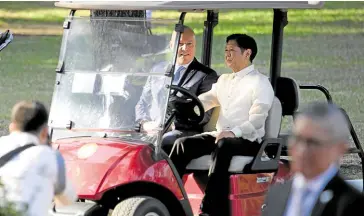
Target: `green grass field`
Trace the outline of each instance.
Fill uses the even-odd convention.
[[[346,109],[360,138],[364,143],[364,68],[364,61],[362,60],[364,43],[364,2],[329,2],[320,10],[292,10],[288,12],[289,25],[285,28],[282,70],[282,75],[292,77],[302,84],[320,84],[328,88],[332,94],[335,102]],[[11,29],[15,33],[14,42],[0,54],[0,72],[1,76],[0,85],[1,92],[0,97],[1,104],[0,109],[0,134],[6,134],[10,110],[15,102],[22,99],[37,99],[50,104],[54,84],[55,74],[54,70],[57,64],[62,31],[62,22],[69,11],[62,9],[56,8],[49,2],[0,2],[0,31]],[[239,32],[250,34],[256,38],[259,50],[255,63],[259,70],[265,74],[269,74],[272,19],[273,12],[269,10],[244,10],[239,12],[221,13],[219,23],[215,30],[213,49],[212,67],[220,73],[230,72],[224,67],[223,56],[225,38],[228,34]],[[204,14],[186,14],[186,24],[194,28],[198,39],[198,45],[202,46],[201,38]],[[301,101],[305,102],[318,99],[324,99],[323,94],[312,92],[301,92]],[[351,177],[357,175],[359,163],[356,157],[347,157],[345,160],[349,167],[355,166],[353,170],[346,174]],[[167,18],[174,19],[178,18],[178,13],[168,12],[155,12],[152,18]],[[79,11],[77,15],[89,15],[84,11]],[[168,29],[159,29],[159,31],[169,33]],[[201,51],[199,46],[197,53],[199,58]]]

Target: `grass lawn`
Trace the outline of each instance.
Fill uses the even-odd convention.
[[[282,74],[294,78],[301,84],[320,84],[328,88],[332,94],[334,101],[346,109],[361,140],[364,141],[364,79],[364,61],[362,60],[364,43],[364,2],[329,2],[320,10],[293,10],[288,12],[289,25],[285,28]],[[37,99],[50,104],[55,78],[54,70],[57,64],[62,31],[62,22],[69,11],[53,7],[51,2],[0,2],[0,31],[11,29],[15,33],[14,42],[0,54],[0,73],[2,77],[0,81],[0,100],[2,104],[0,108],[0,134],[6,133],[10,109],[15,102],[21,99]],[[218,25],[215,29],[215,35],[213,47],[212,67],[220,73],[230,72],[224,66],[223,53],[225,38],[229,33],[242,32],[252,35],[256,38],[259,50],[255,63],[261,72],[268,74],[269,70],[272,20],[272,12],[268,10],[255,11],[251,10],[246,10],[239,12],[221,13]],[[201,39],[202,28],[205,15],[197,14],[186,14],[186,24],[194,28],[198,39],[198,45],[202,46]],[[301,92],[303,102],[325,98],[320,93],[310,92]],[[155,12],[152,17],[174,19],[178,18],[178,13],[168,12]],[[345,159],[356,167],[358,162],[350,157]],[[168,29],[162,28],[157,31],[169,33]],[[79,11],[78,15],[89,15],[84,11]],[[197,53],[199,58],[201,51],[199,46]]]

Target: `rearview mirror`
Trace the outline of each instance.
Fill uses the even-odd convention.
[[[1,51],[13,40],[13,36],[9,30],[6,31],[2,33],[0,33],[0,51]]]

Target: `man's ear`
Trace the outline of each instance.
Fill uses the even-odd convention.
[[[339,143],[338,146],[338,154],[343,156],[344,155],[346,154],[349,149],[349,145],[347,143],[343,142],[344,143]]]
[[[43,128],[40,133],[40,137],[41,143],[42,141],[45,145],[48,140],[48,127],[46,126],[44,127]]]
[[[16,123],[11,122],[9,125],[9,131],[10,133],[17,130],[17,128],[15,124]]]
[[[169,45],[171,50],[173,50],[173,46],[175,42],[176,38],[176,33],[177,32],[173,31],[170,41]]]
[[[245,49],[245,55],[247,58],[251,58],[250,57],[252,53],[251,49],[247,49],[246,51]]]

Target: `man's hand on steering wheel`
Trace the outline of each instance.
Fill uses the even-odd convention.
[[[181,123],[185,123],[198,124],[203,120],[204,116],[204,111],[203,106],[201,102],[198,98],[198,97],[191,93],[187,90],[183,88],[176,86],[172,85],[170,89],[176,91],[171,96],[169,100],[169,104],[170,106],[173,110],[176,116],[177,121]],[[176,96],[179,91],[183,96],[184,97],[180,97]]]
[[[193,110],[196,105],[193,100],[192,100],[188,98],[183,98],[176,96],[171,96],[169,101],[172,108],[173,109],[175,110],[176,114],[181,115],[181,116],[185,114],[186,116],[187,114],[187,113],[192,111],[193,113]]]

